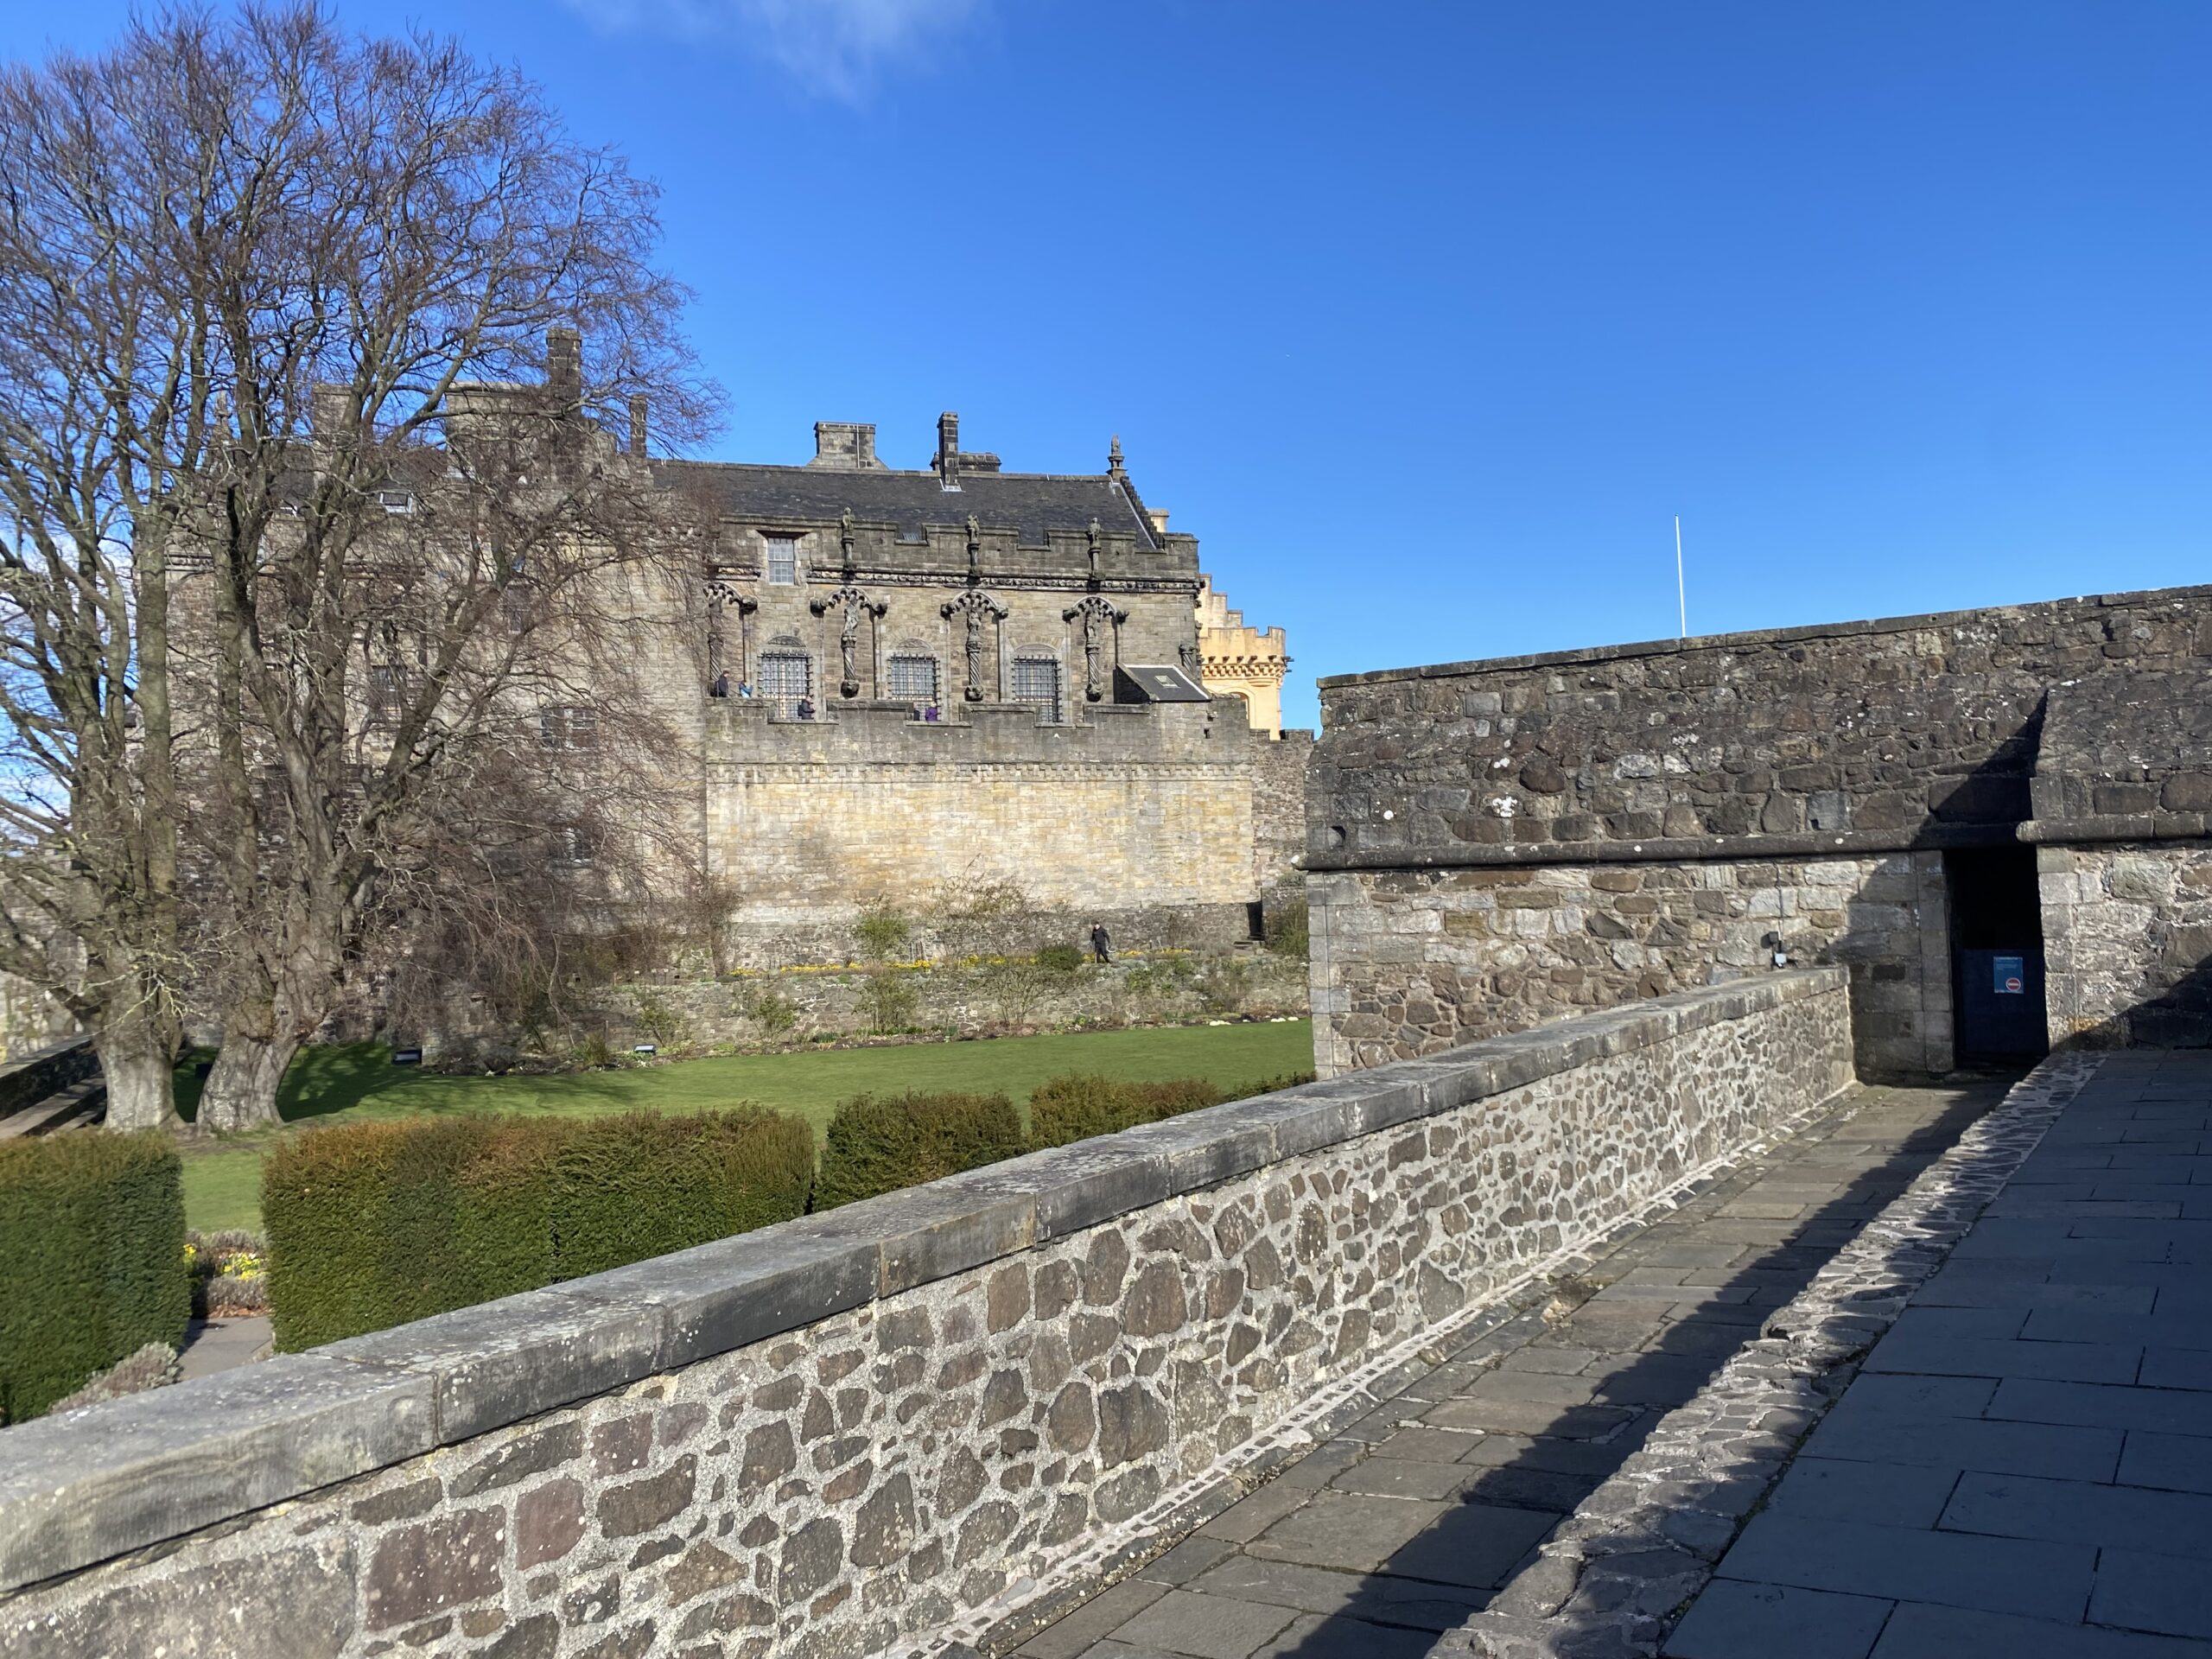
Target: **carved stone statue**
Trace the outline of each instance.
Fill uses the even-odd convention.
[[[1127,613],[1095,594],[1063,613],[1065,622],[1081,619],[1085,672],[1085,700],[1095,702],[1103,700],[1107,664],[1106,657],[1111,631],[1127,620]]]
[[[1097,519],[1094,517],[1087,529],[1088,550],[1088,575],[1090,585],[1094,588],[1097,587],[1101,575],[1100,560],[1102,528]]]
[[[839,635],[841,655],[841,696],[849,699],[859,696],[861,688],[858,672],[857,654],[861,621],[863,614],[880,620],[887,609],[887,602],[871,602],[862,590],[849,584],[842,586],[823,599],[809,601],[809,608],[818,617],[833,607],[842,607],[842,619]]]
[[[1002,620],[1009,613],[1007,608],[980,590],[972,589],[940,607],[941,614],[949,620],[957,612],[964,615],[964,634],[965,700],[974,702],[984,700],[985,622]]]

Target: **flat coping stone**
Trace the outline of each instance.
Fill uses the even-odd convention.
[[[435,1443],[433,1380],[417,1372],[346,1360],[320,1351],[276,1357],[264,1363],[27,1422],[0,1433],[0,1591],[34,1583],[428,1452]]]

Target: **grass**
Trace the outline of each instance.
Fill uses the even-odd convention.
[[[554,1076],[461,1077],[392,1067],[382,1045],[334,1046],[308,1049],[296,1059],[280,1091],[279,1109],[288,1124],[306,1124],[341,1113],[350,1121],[458,1113],[597,1115],[639,1109],[695,1111],[747,1099],[804,1116],[820,1135],[837,1102],[861,1093],[914,1090],[1007,1093],[1026,1112],[1028,1093],[1050,1076],[1089,1071],[1141,1082],[1200,1077],[1230,1088],[1312,1068],[1311,1022],[1300,1021],[1170,1027],[705,1058],[628,1070]],[[206,1149],[186,1148],[183,1172],[188,1225],[199,1230],[258,1229],[261,1160],[278,1131],[224,1139]],[[188,1118],[196,1107],[200,1085],[188,1066],[178,1078],[179,1106]]]

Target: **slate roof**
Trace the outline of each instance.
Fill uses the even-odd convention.
[[[896,524],[902,532],[918,532],[925,526],[961,528],[970,513],[987,529],[1015,529],[1021,543],[1041,545],[1048,530],[1081,534],[1095,518],[1109,535],[1135,535],[1147,547],[1162,546],[1131,486],[1110,475],[1060,475],[976,472],[961,474],[957,491],[944,490],[936,472],[832,469],[821,467],[664,461],[654,462],[655,476],[666,486],[705,488],[734,518],[806,525],[834,524],[848,508],[861,523]]]

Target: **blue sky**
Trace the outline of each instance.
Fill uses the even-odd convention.
[[[1146,498],[1201,538],[1205,564],[1252,620],[1291,631],[1294,720],[1312,722],[1315,674],[1662,636],[1675,631],[1672,515],[1683,515],[1692,629],[1703,632],[2212,580],[2212,8],[2190,0],[2040,3],[1312,4],[1284,0],[444,0],[434,21],[543,81],[580,136],[620,148],[666,188],[667,260],[697,291],[692,333],[733,406],[715,455],[803,461],[815,419],[873,420],[893,465],[924,465],[941,408],[962,412],[963,442],[1020,470],[1097,470],[1116,431]],[[124,7],[82,0],[66,11],[15,2],[0,13],[0,51],[99,43]],[[389,30],[423,13],[378,0],[340,0],[349,21]]]

